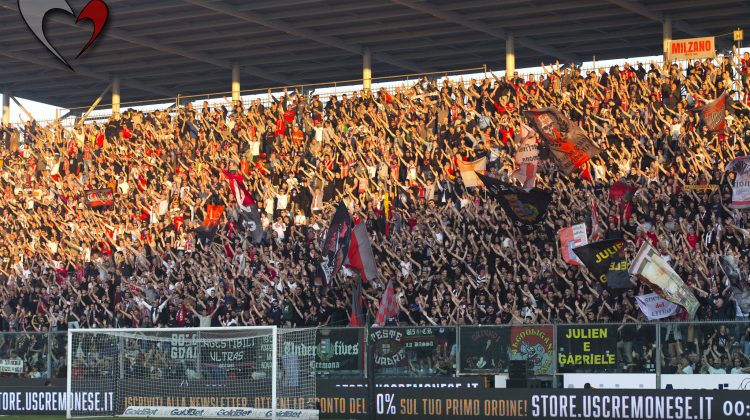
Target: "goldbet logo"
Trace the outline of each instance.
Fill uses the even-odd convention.
[[[54,10],[61,10],[68,13],[76,18],[76,23],[86,20],[93,22],[93,31],[89,40],[83,47],[76,57],[78,57],[82,54],[98,39],[107,23],[109,15],[109,10],[107,5],[101,0],[90,0],[88,4],[83,8],[77,16],[75,14],[66,0],[18,0],[18,6],[20,14],[28,27],[41,43],[54,55],[67,66],[72,69],[72,67],[64,57],[55,49],[47,38],[44,29],[44,20],[48,13]]]

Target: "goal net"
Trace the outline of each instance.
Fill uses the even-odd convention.
[[[128,329],[68,330],[67,417],[114,416],[136,417],[247,418],[253,419],[318,418],[316,405],[315,350],[316,329],[278,329],[274,327],[239,327],[233,328]]]

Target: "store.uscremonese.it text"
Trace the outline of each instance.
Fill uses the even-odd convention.
[[[531,397],[531,413],[532,417],[555,418],[596,418],[651,419],[711,419],[713,397],[661,395],[663,396],[624,395],[535,395]]]

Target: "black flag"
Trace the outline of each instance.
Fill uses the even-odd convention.
[[[536,224],[543,221],[552,198],[551,193],[537,188],[533,188],[527,192],[512,185],[490,177],[477,173],[477,175],[484,184],[487,189],[489,194],[498,202],[513,221],[519,226]]]
[[[323,272],[325,285],[330,285],[334,276],[342,266],[347,255],[351,237],[352,229],[352,220],[347,208],[342,201],[337,207],[324,240],[321,246],[321,269]]]
[[[592,243],[573,249],[573,251],[584,264],[594,275],[601,283],[607,283],[608,287],[612,289],[622,289],[631,287],[630,277],[624,251],[625,247],[625,242],[621,239],[611,239]]]

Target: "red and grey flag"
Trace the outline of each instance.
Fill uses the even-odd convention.
[[[360,222],[355,225],[353,229],[348,251],[344,264],[349,267],[358,271],[360,274],[362,281],[367,282],[377,277],[378,272],[370,240],[365,224]]]
[[[699,114],[705,126],[712,132],[720,132],[724,131],[726,127],[725,112],[727,101],[727,94],[725,93],[718,98],[702,107],[701,107],[696,110]]]
[[[393,281],[389,281],[386,289],[382,297],[378,310],[374,326],[385,327],[386,320],[397,315],[399,311],[398,301],[398,297],[395,292],[393,286]]]
[[[244,186],[243,182],[244,178],[242,174],[234,173],[222,170],[222,174],[228,182],[237,202],[242,219],[242,224],[250,234],[254,243],[259,243],[262,238],[262,227],[258,207],[251,195]]]
[[[554,108],[543,108],[525,111],[524,115],[530,120],[532,126],[549,147],[551,157],[566,175],[570,175],[576,170],[580,171],[585,168],[585,164],[600,153],[600,148],[586,134],[578,125],[565,116],[558,110]]]

